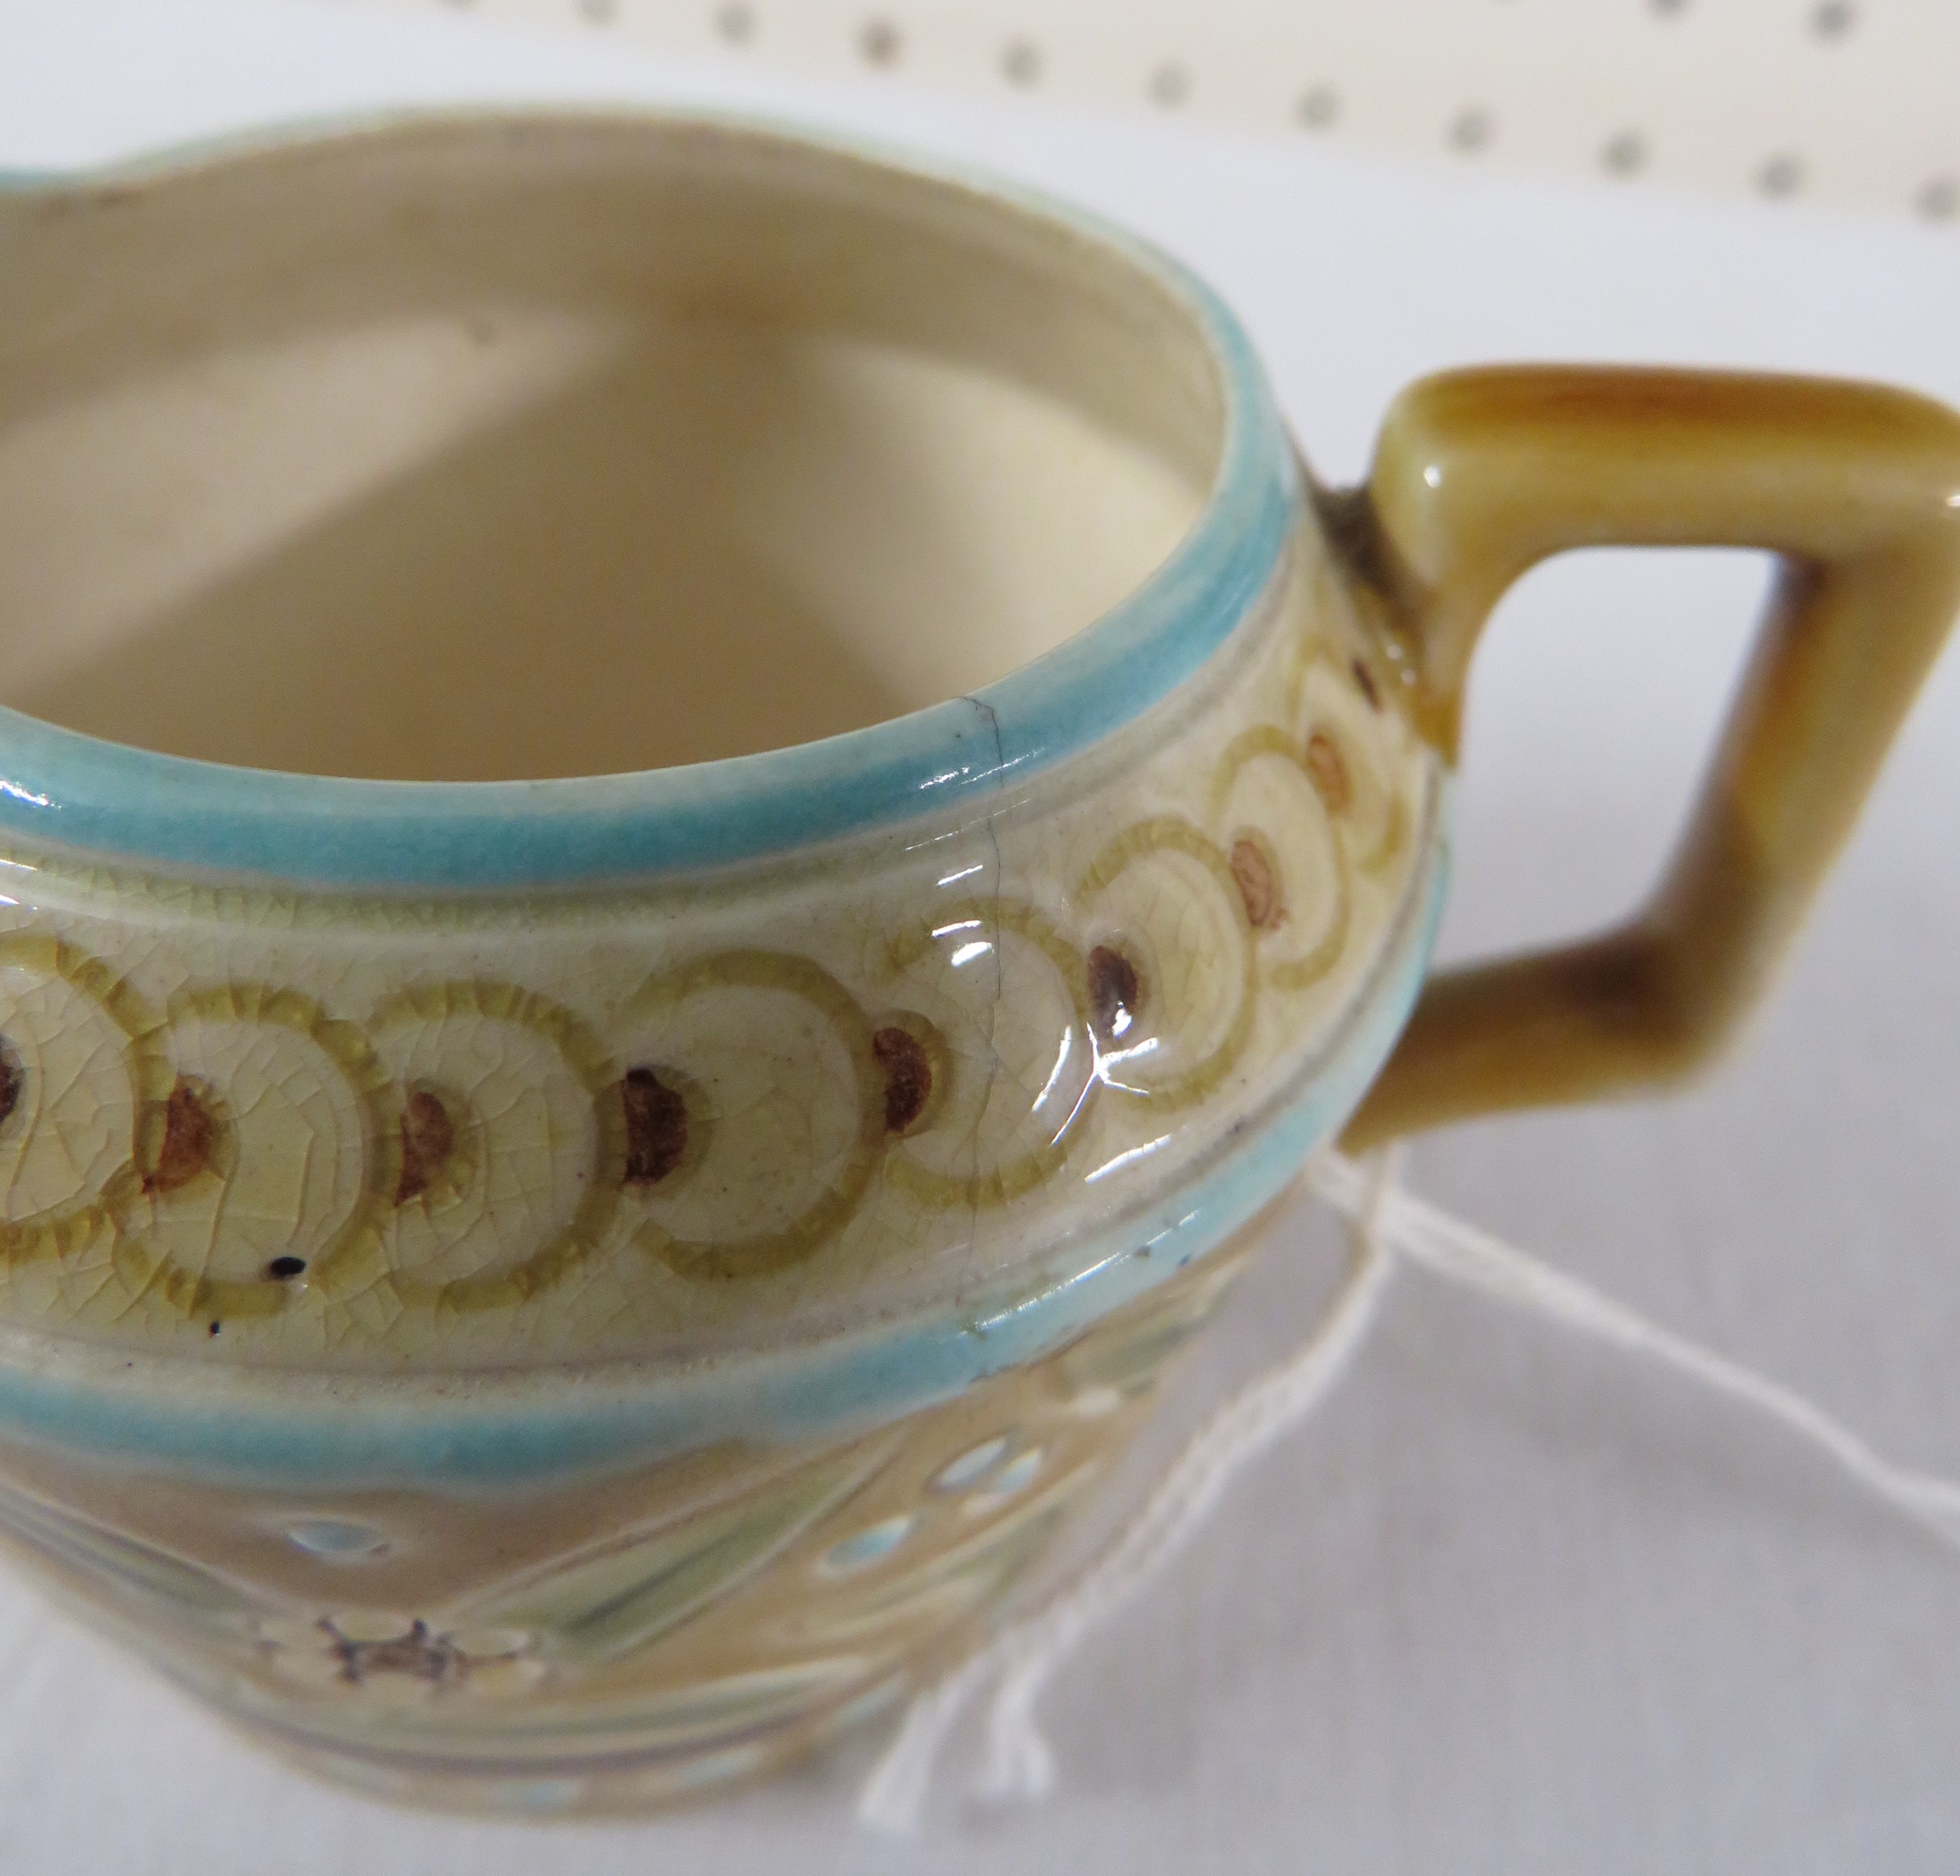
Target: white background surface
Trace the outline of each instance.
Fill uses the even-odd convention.
[[[1320,1419],[1257,1468],[1170,1576],[1064,1677],[1045,1709],[1064,1782],[1045,1808],[990,1815],[943,1792],[923,1841],[896,1846],[854,1833],[850,1764],[819,1770],[724,1806],[640,1826],[539,1828],[462,1825],[394,1812],[315,1788],[259,1757],[0,1578],[0,1871],[10,1876],[451,1872],[1102,1871],[1952,1871],[1960,1863],[1960,1561],[1872,1511],[1785,1439],[1605,1355],[1411,1276],[1352,1378]],[[1570,183],[1451,177],[1325,149],[912,94],[661,66],[627,52],[442,20],[323,7],[0,0],[0,169],[80,161],[220,128],[406,98],[721,96],[858,124],[974,157],[1093,203],[1187,255],[1244,313],[1321,472],[1351,478],[1396,386],[1440,364],[1508,356],[1694,360],[1882,375],[1960,400],[1960,238],[1952,229],[1832,219],[1801,204],[1718,203]],[[1411,1183],[1678,1328],[1814,1394],[1901,1461],[1960,1473],[1960,658],[1938,672],[1772,1009],[1744,1057],[1689,1099],[1480,1125],[1421,1146]],[[1660,861],[1740,653],[1761,571],[1745,557],[1592,556],[1540,571],[1506,604],[1473,688],[1450,952],[1576,930],[1621,909]],[[1271,1258],[1238,1298],[1171,1400],[1159,1443],[1311,1321],[1329,1261],[1303,1209],[1301,1256]]]

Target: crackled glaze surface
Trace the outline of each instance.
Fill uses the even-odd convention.
[[[1162,1184],[1308,1064],[1350,1011],[1414,879],[1432,762],[1386,691],[1386,677],[1305,537],[1266,603],[1201,682],[1093,755],[1004,797],[994,812],[737,877],[482,906],[208,889],[14,854],[0,924],[0,1317],[120,1344],[313,1366],[553,1362],[767,1337],[833,1320],[871,1284],[887,1305],[937,1300]]]

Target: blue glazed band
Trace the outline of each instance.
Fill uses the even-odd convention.
[[[1246,332],[1214,293],[1172,259],[1099,221],[1018,189],[905,160],[902,166],[999,199],[1111,248],[1188,307],[1220,372],[1227,418],[1222,459],[1207,507],[1172,556],[1131,597],[1053,650],[981,691],[892,720],[813,743],[694,766],[600,777],[504,783],[409,783],[307,776],[187,760],[92,738],[0,708],[0,834],[159,864],[346,887],[508,889],[636,876],[755,858],[958,806],[1083,750],[1149,708],[1195,673],[1239,624],[1274,575],[1301,501],[1297,471],[1266,379]],[[0,186],[33,192],[113,180],[94,173],[83,177],[0,176]],[[864,155],[881,154],[819,132],[805,140]],[[147,160],[132,176],[164,174],[190,157]]]

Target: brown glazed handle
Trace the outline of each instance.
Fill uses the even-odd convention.
[[[1749,1010],[1850,828],[1888,748],[1960,606],[1960,418],[1938,403],[1889,389],[1824,380],[1624,369],[1499,368],[1448,373],[1412,386],[1386,418],[1367,488],[1327,499],[1327,516],[1348,553],[1360,602],[1380,625],[1418,719],[1453,762],[1465,671],[1485,618],[1505,589],[1532,564],[1565,549],[1613,544],[1754,546],[1782,557],[1773,599],[1685,838],[1651,903],[1624,927],[1570,947],[1447,971],[1427,984],[1401,1043],[1347,1131],[1350,1148],[1495,1111],[1624,1094],[1681,1079],[1711,1057]]]

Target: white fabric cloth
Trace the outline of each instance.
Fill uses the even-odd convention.
[[[1406,1147],[1398,1147],[1364,1169],[1332,1150],[1320,1154],[1306,1174],[1307,1187],[1348,1219],[1354,1261],[1326,1315],[1298,1350],[1278,1359],[1219,1407],[1184,1448],[1138,1512],[1081,1568],[939,1682],[921,1690],[860,1795],[857,1815],[867,1828],[899,1836],[921,1825],[940,1757],[964,1710],[990,1691],[981,1792],[991,1798],[1040,1800],[1055,1789],[1057,1767],[1036,1712],[1042,1695],[1086,1641],[1115,1623],[1200,1534],[1237,1478],[1281,1439],[1297,1432],[1336,1389],[1364,1350],[1396,1271],[1405,1264],[1471,1289],[1755,1412],[1812,1447],[1880,1506],[1918,1523],[1950,1548],[1960,1550],[1960,1482],[1902,1471],[1807,1398],[1653,1323],[1568,1275],[1400,1190],[1395,1172]]]
[[[1399,1151],[1382,1155],[1367,1175],[1342,1162],[1328,1167],[1351,1227],[1354,1263],[1327,1315],[1302,1347],[1255,1378],[1213,1413],[1153,1486],[1140,1512],[1049,1598],[1007,1625],[940,1683],[921,1690],[859,1797],[858,1817],[869,1829],[905,1835],[921,1824],[939,1757],[964,1708],[991,1687],[983,1792],[993,1797],[1044,1798],[1055,1784],[1055,1757],[1040,1729],[1035,1709],[1048,1686],[1087,1640],[1118,1620],[1199,1534],[1238,1477],[1278,1441],[1297,1429],[1338,1385],[1363,1349],[1397,1264],[1403,1239],[1389,1235],[1387,1213]]]
[[[876,1747],[728,1804],[650,1824],[522,1830],[407,1815],[316,1787],[249,1750],[0,1576],[0,1868],[9,1876],[600,1876],[657,1870],[1108,1873],[1342,1871],[1344,1876],[1946,1872],[1960,1866],[1960,1579],[1936,1543],[1872,1509],[1835,1468],[1754,1418],[1449,1285],[1398,1282],[1359,1362],[1306,1429],[1269,1451],[1116,1626],[1087,1640],[1040,1709],[1066,1774],[1045,1804],[970,1818],[955,1807],[911,1847],[859,1833],[851,1808]],[[1808,211],[1414,173],[1312,148],[923,98],[877,82],[838,91],[655,68],[600,47],[353,10],[186,0],[0,0],[0,169],[88,157],[269,118],[419,97],[717,95],[836,119],[979,158],[1099,205],[1187,254],[1244,310],[1319,468],[1355,475],[1387,399],[1415,371],[1481,357],[1631,357],[1865,373],[1960,399],[1960,246],[1951,230],[1860,224]],[[1834,884],[1747,1054],[1686,1100],[1481,1124],[1418,1146],[1411,1188],[1666,1324],[1810,1396],[1903,1467],[1960,1473],[1960,1042],[1959,661],[1936,676]],[[1448,949],[1459,954],[1592,924],[1631,901],[1664,854],[1742,644],[1760,573],[1742,558],[1596,555],[1542,571],[1504,608],[1474,682]],[[1304,1209],[1201,1344],[1128,1474],[1131,1503],[1212,1406],[1320,1321],[1345,1262],[1332,1227]]]

